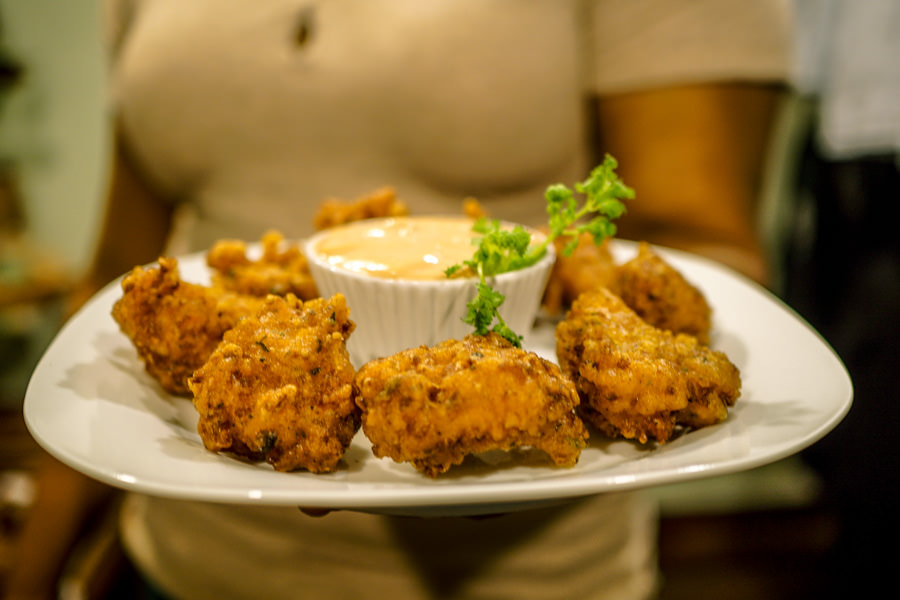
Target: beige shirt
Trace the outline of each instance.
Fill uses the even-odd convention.
[[[542,194],[548,183],[580,181],[603,149],[591,148],[587,99],[591,94],[712,78],[749,79],[780,77],[787,73],[787,13],[782,2],[618,0],[367,0],[139,0],[127,11],[120,6],[118,58],[113,67],[114,100],[124,131],[142,167],[160,190],[184,206],[174,237],[176,251],[204,248],[223,234],[254,238],[274,223],[294,236],[309,233],[313,209],[327,196],[352,198],[384,185],[392,185],[417,213],[458,211],[464,195],[479,197],[496,216],[532,224],[544,217]]]
[[[110,6],[116,59],[112,66],[114,106],[134,156],[155,187],[180,205],[169,249],[174,253],[203,249],[222,236],[256,239],[264,230],[275,226],[291,237],[309,234],[314,209],[326,197],[354,198],[383,185],[392,185],[416,213],[458,212],[465,196],[477,196],[493,215],[533,225],[544,219],[543,191],[549,183],[581,180],[602,150],[591,146],[589,99],[595,94],[714,79],[744,80],[780,78],[787,72],[789,14],[783,1],[653,0],[137,0]],[[397,519],[342,511],[314,520],[294,508],[276,509],[201,504],[135,496],[124,506],[122,528],[126,547],[140,569],[177,598],[404,598],[644,598],[655,586],[655,512],[635,493],[590,498],[561,508],[525,512],[492,519]]]

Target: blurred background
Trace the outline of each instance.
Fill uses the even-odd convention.
[[[29,310],[31,301],[43,309],[52,309],[53,300],[86,267],[92,248],[103,199],[106,135],[103,94],[104,76],[99,33],[99,9],[96,2],[81,0],[66,2],[4,0],[0,6],[0,204],[2,240],[0,248],[0,298],[3,308],[0,323],[2,339],[2,401],[4,408],[15,408],[21,397],[30,369],[47,338],[41,313]]]
[[[852,414],[830,436],[801,455],[747,473],[654,490],[663,507],[660,554],[665,582],[663,598],[775,598],[830,597],[887,582],[892,554],[880,551],[882,541],[891,545],[897,528],[897,454],[891,426],[900,423],[895,400],[900,362],[897,338],[900,308],[900,257],[896,227],[900,197],[897,170],[900,70],[897,66],[900,2],[892,0],[855,3],[854,19],[840,12],[840,2],[797,0],[796,72],[792,88],[786,93],[772,140],[759,216],[775,275],[774,290],[822,333],[848,365],[857,390]],[[21,422],[21,405],[30,372],[58,327],[63,294],[88,265],[101,215],[109,147],[99,6],[95,0],[0,0],[0,421],[0,583],[8,571],[17,533],[35,491],[30,473],[38,450]],[[116,538],[111,530],[107,536],[86,536],[86,550],[72,559],[70,574],[103,579],[83,556],[104,556],[115,567]],[[849,122],[840,118],[843,101],[877,116],[866,123],[870,138],[848,138]],[[105,544],[100,555],[90,545]],[[859,93],[841,96],[849,88]]]

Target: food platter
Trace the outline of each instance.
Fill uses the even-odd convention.
[[[574,469],[553,468],[534,452],[501,453],[472,458],[437,479],[426,478],[408,465],[374,457],[362,431],[356,435],[337,472],[321,475],[302,472],[281,473],[271,467],[205,451],[196,429],[197,416],[189,399],[169,396],[145,371],[128,339],[121,334],[109,311],[122,292],[116,280],[91,299],[61,330],[37,365],[25,395],[24,414],[29,430],[41,446],[64,463],[89,476],[124,490],[172,498],[240,504],[305,506],[404,515],[471,515],[510,511],[595,494],[639,488],[738,472],[779,460],[812,445],[836,426],[851,408],[853,389],[847,370],[828,344],[803,320],[769,292],[723,266],[689,254],[658,248],[662,255],[703,291],[713,309],[712,347],[724,351],[742,372],[742,396],[723,424],[681,434],[664,445],[642,445],[593,437]],[[525,347],[555,361],[553,322],[541,320],[525,337]],[[203,284],[209,279],[202,253],[178,258],[183,278]],[[613,250],[619,260],[634,254],[636,245],[616,240]]]

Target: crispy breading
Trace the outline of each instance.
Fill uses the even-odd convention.
[[[356,379],[360,392],[359,404],[363,411],[363,431],[371,442],[375,456],[411,463],[418,470],[433,477],[462,462],[467,455],[492,450],[508,450],[519,447],[531,447],[544,451],[556,465],[570,467],[576,463],[586,443],[587,430],[573,410],[579,401],[573,384],[563,376],[556,365],[534,354],[515,347],[500,336],[492,333],[486,336],[470,335],[461,340],[449,340],[432,347],[422,346],[369,362],[360,369]]]
[[[391,187],[383,187],[369,194],[350,201],[334,198],[329,198],[323,201],[314,217],[313,225],[316,230],[323,230],[347,223],[371,218],[405,216],[409,213],[407,205],[396,197],[395,190]]]
[[[615,275],[617,282],[615,291],[630,308],[651,325],[676,333],[685,333],[695,336],[702,344],[708,344],[711,320],[711,309],[703,294],[677,270],[652,249],[648,243],[641,241],[637,256],[616,268]]]
[[[207,361],[188,381],[199,416],[198,431],[206,448],[211,451],[231,453],[253,460],[264,460],[280,472],[304,469],[316,473],[334,471],[360,425],[360,411],[356,404],[355,371],[348,357],[346,342],[354,328],[345,299],[340,293],[329,299],[320,298],[304,302],[291,294],[284,297],[270,295],[257,313],[243,319],[224,335],[224,339]]]
[[[468,197],[463,200],[462,212],[466,216],[475,220],[482,218],[488,218],[489,214],[483,205],[474,197]]]
[[[616,266],[609,248],[609,238],[604,239],[600,244],[594,243],[591,233],[584,233],[579,236],[577,245],[569,256],[565,256],[563,251],[568,242],[567,238],[558,238],[554,241],[556,252],[556,261],[551,271],[542,301],[543,308],[550,314],[562,314],[580,294],[604,286],[612,289],[616,284]]]
[[[207,251],[206,263],[212,270],[212,282],[214,287],[238,293],[264,297],[269,294],[281,295],[292,294],[302,299],[307,300],[318,297],[318,292],[308,266],[307,260],[298,245],[286,243],[282,234],[274,229],[264,234],[261,240],[262,246],[262,255],[256,260],[249,258],[247,251],[247,245],[244,241],[232,239],[219,240]]]
[[[607,436],[634,439],[644,443],[650,440],[665,442],[670,439],[677,426],[697,428],[721,422],[727,418],[729,407],[734,405],[740,394],[740,373],[724,353],[712,350],[698,342],[694,336],[661,330],[646,323],[617,296],[604,287],[579,297],[556,330],[558,359],[563,372],[573,380],[581,399],[578,411],[584,420]]]
[[[166,391],[178,395],[188,395],[187,378],[205,362],[226,332],[244,315],[255,310],[260,302],[256,299],[215,292],[207,287],[183,281],[180,277],[177,259],[162,257],[154,267],[136,267],[123,278],[121,285],[124,294],[113,306],[112,315],[122,331],[133,343],[148,373],[155,378]]]

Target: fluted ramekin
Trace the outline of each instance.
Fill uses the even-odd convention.
[[[331,263],[316,247],[334,230],[325,230],[314,235],[305,242],[305,252],[313,278],[320,294],[327,297],[340,292],[347,299],[351,318],[357,326],[347,343],[352,363],[358,367],[371,360],[422,345],[433,345],[448,339],[460,339],[473,331],[472,326],[462,321],[467,312],[467,303],[475,297],[478,279],[474,276],[424,280],[381,277],[349,270]],[[546,254],[534,265],[488,278],[486,283],[506,297],[499,309],[501,317],[519,335],[526,335],[532,328],[555,257],[551,243]],[[543,234],[529,230],[537,239]]]

